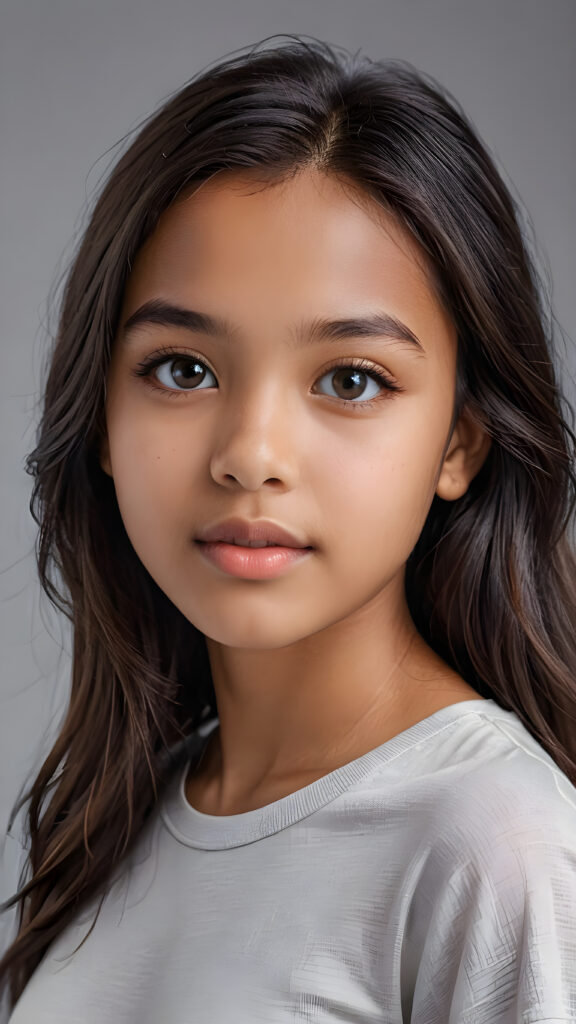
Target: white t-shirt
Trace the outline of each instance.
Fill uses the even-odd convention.
[[[515,715],[492,700],[477,699],[446,706],[380,746],[296,792],[256,810],[229,816],[209,816],[189,806],[183,787],[191,759],[196,763],[210,732],[206,727],[190,738],[185,767],[177,770],[122,870],[117,870],[93,931],[76,953],[94,918],[97,899],[52,944],[30,980],[10,1018],[10,1024],[327,1024],[526,1024],[576,1021],[576,789]]]

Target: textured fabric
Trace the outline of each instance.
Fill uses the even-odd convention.
[[[576,1021],[576,790],[514,714],[491,700],[477,699],[445,707],[375,749],[287,797],[247,813],[217,817],[197,812],[185,800],[184,783],[190,762],[197,762],[209,734],[206,728],[191,738],[185,767],[179,769],[145,827],[129,861],[116,872],[92,933],[74,954],[93,922],[97,900],[51,945],[10,1017],[10,1024],[281,1024],[292,1022],[367,1024],[527,1024]]]

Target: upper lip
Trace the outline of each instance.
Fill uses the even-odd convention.
[[[213,542],[217,541],[242,543],[243,542],[262,541],[292,548],[302,548],[310,546],[306,542],[275,522],[263,519],[251,521],[233,517],[219,522],[200,531],[195,539],[204,542]]]

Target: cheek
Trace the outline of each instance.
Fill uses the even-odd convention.
[[[434,496],[436,477],[442,454],[443,434],[431,432],[409,416],[401,416],[394,423],[391,416],[387,423],[373,423],[373,429],[352,431],[337,444],[325,445],[322,458],[317,457],[311,467],[312,481],[322,495],[324,508],[332,508],[334,528],[345,523],[356,524],[361,539],[361,523],[371,533],[383,528],[396,537],[418,535]]]
[[[158,429],[158,425],[152,430],[132,419],[109,424],[110,455],[118,504],[129,537],[141,556],[146,549],[163,545],[167,540],[181,535],[178,526],[189,532],[193,519],[194,483],[196,475],[194,466],[195,458],[193,446],[170,431]]]

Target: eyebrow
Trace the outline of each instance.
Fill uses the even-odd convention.
[[[294,347],[301,347],[324,341],[337,341],[351,337],[356,337],[404,341],[425,355],[425,350],[416,335],[398,318],[386,312],[377,311],[369,315],[338,319],[316,318],[297,327],[293,335]],[[240,334],[237,327],[220,317],[184,308],[159,299],[144,302],[125,322],[122,329],[125,337],[141,325],[155,325],[179,327],[191,332],[232,339]]]

